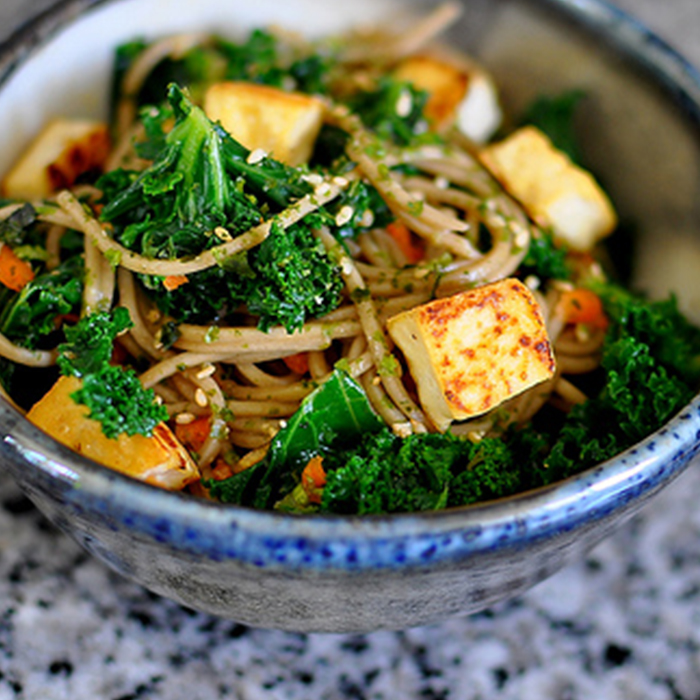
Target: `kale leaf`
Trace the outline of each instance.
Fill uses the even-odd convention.
[[[59,346],[58,366],[64,375],[80,377],[82,381],[82,387],[71,395],[75,401],[88,407],[90,411],[89,416],[101,423],[104,434],[110,438],[116,438],[121,434],[150,436],[157,425],[168,418],[167,408],[156,402],[153,390],[144,388],[134,370],[110,364],[114,341],[118,335],[131,327],[132,323],[127,310],[120,306],[112,312],[97,312],[84,317],[74,326],[65,327],[66,342]]]
[[[559,435],[554,437],[551,452],[546,459],[540,476],[543,483],[551,483],[612,457],[656,430],[691,400],[700,380],[700,330],[690,324],[680,312],[674,298],[658,301],[650,301],[611,283],[599,283],[593,287],[601,297],[610,322],[602,358],[605,383],[599,395],[574,408],[567,417]]]
[[[567,251],[565,247],[555,243],[552,233],[547,230],[538,230],[536,235],[531,238],[530,247],[518,270],[518,274],[524,279],[529,275],[534,275],[543,280],[567,280],[572,278],[572,270],[567,260]]]
[[[574,89],[553,96],[545,95],[540,96],[531,103],[523,116],[522,123],[535,126],[548,136],[555,147],[567,154],[574,163],[582,164],[580,148],[574,126],[576,111],[585,94],[583,90]]]
[[[267,157],[255,163],[248,162],[250,152],[212,121],[175,84],[170,86],[168,96],[175,124],[165,135],[162,130],[168,110],[146,110],[145,117],[149,139],[140,149],[154,160],[143,173],[112,172],[98,182],[105,195],[101,218],[114,226],[115,238],[129,248],[155,260],[194,256],[221,243],[220,235],[233,238],[261,222],[265,216],[289,205],[312,190],[301,171]],[[168,292],[159,277],[140,276],[145,288],[161,309],[181,322],[208,323],[222,321],[246,302],[251,312],[259,315],[261,329],[280,324],[291,332],[301,327],[306,320],[328,312],[338,305],[342,288],[341,273],[312,234],[304,220],[286,229],[273,225],[268,239],[247,253],[220,261],[219,265],[189,276],[188,283]]]
[[[424,110],[428,97],[427,92],[416,89],[411,83],[397,80],[390,77],[382,77],[375,89],[357,93],[348,102],[352,111],[359,115],[364,124],[382,138],[401,146],[410,146],[425,142],[435,142],[438,138],[430,131],[424,114]]]

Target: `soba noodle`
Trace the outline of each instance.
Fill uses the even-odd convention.
[[[399,369],[403,363],[387,332],[386,320],[400,311],[513,275],[518,271],[533,239],[543,233],[479,162],[472,143],[456,131],[445,133],[442,144],[405,148],[374,149],[378,138],[345,106],[326,102],[323,122],[348,134],[345,154],[354,167],[342,177],[312,178],[314,191],[260,224],[191,258],[152,259],[118,244],[98,216],[99,192],[61,190],[47,201],[34,203],[45,232],[50,269],[57,267],[61,237],[69,230],[84,236],[85,278],[82,315],[115,304],[127,308],[134,325],[119,341],[129,354],[148,365],[139,376],[145,387],[152,387],[167,409],[173,426],[185,426],[201,416],[211,416],[212,430],[195,456],[203,475],[210,476],[217,462],[225,462],[235,474],[263,460],[272,439],[315,387],[326,381],[339,361],[364,388],[375,411],[398,436],[435,430],[417,398],[408,372],[383,372],[389,362]],[[147,298],[137,276],[187,276],[218,265],[220,261],[262,244],[274,224],[287,228],[335,199],[357,179],[373,185],[392,213],[419,239],[426,256],[413,263],[382,226],[369,227],[355,239],[340,242],[323,226],[313,233],[338,264],[345,287],[340,307],[292,332],[280,326],[261,331],[254,316],[243,317],[236,326],[180,324],[176,341],[166,349],[161,337],[168,318]],[[587,398],[569,376],[593,370],[598,364],[604,332],[596,332],[585,338],[566,326],[555,310],[563,288],[554,286],[540,294],[533,283],[559,366],[555,378],[507,402],[508,421],[524,424],[549,401],[564,411]],[[350,85],[372,80],[400,59],[431,46],[436,36],[456,17],[456,6],[449,3],[402,35],[393,37],[370,33],[351,35],[335,77],[336,83]],[[116,113],[116,139],[106,167],[146,165],[134,152],[133,141],[141,129],[135,99],[145,82],[163,60],[180,58],[193,48],[208,44],[212,37],[196,33],[157,40],[141,53],[123,77]],[[55,350],[26,350],[0,335],[0,355],[23,366],[46,367],[56,362]],[[454,432],[477,439],[489,434],[504,413],[503,409],[454,426]],[[298,371],[280,361],[305,352],[309,368]],[[0,208],[0,219],[7,219],[20,205]]]

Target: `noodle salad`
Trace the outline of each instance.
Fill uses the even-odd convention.
[[[524,115],[502,115],[497,86],[484,66],[438,41],[460,12],[448,3],[396,35],[367,28],[312,42],[280,29],[256,30],[240,41],[199,32],[123,44],[115,52],[111,110],[106,122],[56,118],[43,129],[3,178],[0,212],[0,378],[5,398],[55,439],[105,466],[160,487],[232,504],[297,513],[365,514],[433,510],[500,498],[560,480],[613,456],[657,429],[692,398],[700,378],[700,332],[679,313],[674,299],[650,301],[626,288],[614,264],[614,241],[621,236],[615,208],[577,150],[570,117],[587,99],[579,92],[540,97]]]

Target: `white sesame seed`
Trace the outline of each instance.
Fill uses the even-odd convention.
[[[541,286],[541,282],[540,278],[535,275],[529,275],[524,280],[525,284],[529,289],[533,291],[537,290]]]
[[[344,177],[340,176],[335,176],[332,180],[333,184],[334,184],[339,187],[346,187],[349,183],[348,179]]]
[[[315,190],[315,195],[320,197],[324,197],[330,195],[332,191],[331,185],[323,181]]]
[[[335,222],[337,226],[342,226],[349,222],[352,218],[354,213],[353,207],[349,205],[343,205],[335,217]]]
[[[215,365],[209,363],[205,363],[200,370],[196,375],[196,379],[203,379],[211,376],[215,373],[216,369]]]
[[[362,227],[369,227],[373,224],[375,219],[374,214],[371,209],[366,209],[363,214],[359,222]]]
[[[523,228],[518,227],[515,237],[514,242],[516,247],[522,249],[528,244],[529,240],[529,234],[527,230]]]
[[[310,184],[316,186],[321,184],[324,182],[323,178],[320,174],[316,173],[310,173],[302,175],[302,179]]]
[[[203,407],[207,406],[208,400],[205,391],[200,388],[198,388],[195,393],[195,401],[198,406]]]
[[[435,186],[439,189],[444,190],[448,189],[450,185],[449,181],[445,176],[440,176],[435,178],[434,182]]]
[[[413,106],[413,100],[411,94],[405,90],[401,92],[401,93],[396,103],[395,109],[396,113],[399,117],[405,117],[409,116]]]
[[[221,226],[217,226],[214,230],[216,237],[225,242],[230,242],[233,238],[227,229]]]
[[[267,153],[264,149],[258,148],[250,152],[246,160],[247,164],[253,164],[257,163],[261,161],[267,157]]]
[[[181,425],[186,425],[192,423],[195,419],[195,415],[189,412],[183,412],[175,416],[175,420],[176,424]]]

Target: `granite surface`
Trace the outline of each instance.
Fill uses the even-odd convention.
[[[347,699],[574,700],[696,700],[700,699],[700,480],[697,465],[670,486],[629,523],[576,564],[564,570],[521,597],[474,616],[411,630],[360,635],[300,635],[254,629],[193,612],[154,596],[108,571],[45,521],[7,478],[0,473],[0,700],[208,700],[216,698]],[[700,66],[700,2],[696,0],[619,0],[618,4],[636,14]],[[1,0],[0,34],[6,34],[22,14],[48,3],[27,0]]]

